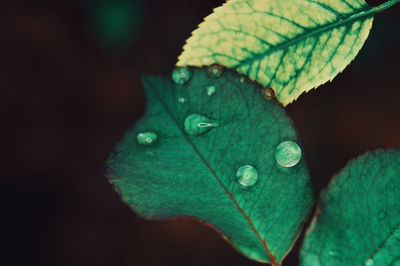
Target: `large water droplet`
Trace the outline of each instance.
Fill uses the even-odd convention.
[[[218,78],[223,74],[224,68],[223,66],[216,64],[209,66],[207,70],[209,76],[214,78]]]
[[[272,88],[263,88],[262,91],[262,95],[265,99],[270,100],[274,98],[275,98],[275,93]]]
[[[138,144],[143,145],[148,145],[152,144],[157,141],[158,137],[156,133],[152,132],[142,132],[137,135],[137,140]]]
[[[190,80],[192,74],[190,69],[187,67],[179,67],[175,69],[174,69],[172,73],[172,77],[173,81],[177,84],[182,85],[186,83]]]
[[[245,166],[240,167],[237,172],[237,181],[242,185],[248,187],[252,186],[256,183],[258,179],[258,175],[257,171],[253,166],[249,165],[245,165]]]
[[[207,86],[206,89],[207,95],[210,96],[214,95],[216,92],[216,87],[213,85],[209,85],[211,86]]]
[[[280,165],[284,167],[292,167],[298,164],[301,158],[302,154],[301,149],[298,144],[292,141],[284,141],[278,145],[275,152],[275,156],[276,162]]]
[[[184,127],[186,132],[190,135],[196,136],[205,133],[211,129],[217,127],[218,127],[218,122],[200,114],[191,114],[186,117],[186,118],[184,122]]]

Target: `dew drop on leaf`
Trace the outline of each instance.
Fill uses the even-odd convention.
[[[212,64],[214,65],[209,66],[207,70],[209,76],[214,78],[218,78],[223,74],[224,68],[223,66],[216,64]]]
[[[209,85],[211,86],[207,86],[206,91],[208,96],[211,96],[215,94],[216,92],[216,87],[213,85]]]
[[[179,99],[178,97],[178,102],[181,103],[185,103],[186,99],[182,97],[180,97]]]
[[[158,137],[156,133],[152,132],[142,132],[137,135],[137,140],[138,144],[143,145],[148,145],[152,144],[157,141]]]
[[[331,256],[338,256],[338,253],[336,251],[332,250],[330,250],[328,254]]]
[[[180,85],[184,85],[186,83],[190,80],[192,74],[190,69],[187,67],[179,67],[175,69],[174,69],[172,73],[172,78],[175,83]]]
[[[274,98],[275,98],[275,93],[272,88],[263,88],[261,94],[262,92],[262,95],[265,99],[270,100]]]
[[[207,132],[211,129],[217,127],[218,127],[218,122],[200,114],[191,114],[186,117],[186,118],[184,122],[184,127],[186,132],[190,135],[196,136]]]
[[[240,167],[237,172],[237,181],[243,186],[248,187],[252,186],[256,183],[258,179],[258,175],[257,171],[253,166],[249,165],[245,165],[245,166]]]
[[[243,76],[241,76],[239,81],[241,82],[239,83],[244,83],[246,80],[247,79]]]
[[[302,154],[301,149],[298,144],[292,141],[284,141],[278,145],[275,152],[275,156],[276,162],[280,165],[284,167],[292,167],[298,164],[301,158]]]

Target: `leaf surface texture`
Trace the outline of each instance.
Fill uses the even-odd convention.
[[[285,106],[298,98],[301,94],[321,85],[332,79],[346,67],[356,56],[366,40],[372,25],[373,16],[379,9],[367,6],[364,0],[232,0],[218,8],[201,23],[188,40],[178,61],[177,66],[203,66],[217,63],[233,69],[266,87],[274,88],[278,100]]]
[[[301,253],[302,265],[307,266],[365,265],[394,266],[400,265],[400,149],[380,150],[368,153],[349,163],[333,181],[322,195],[316,217],[307,233]]]
[[[177,85],[169,77],[144,77],[143,80],[148,100],[146,114],[126,134],[108,161],[108,176],[125,201],[141,216],[150,219],[168,219],[176,217],[194,217],[212,225],[240,252],[254,260],[279,264],[290,249],[297,237],[313,203],[313,196],[308,171],[303,157],[295,167],[287,168],[278,165],[274,158],[275,149],[281,142],[289,140],[300,143],[292,122],[277,101],[264,99],[261,95],[261,87],[249,81],[245,81],[236,73],[227,70],[220,78],[211,78],[204,69],[193,68],[191,80],[183,85]],[[258,174],[258,181],[252,186],[243,186],[237,180],[238,168],[248,165],[254,167]],[[157,141],[150,145],[140,145],[137,141],[138,134],[150,131],[156,133],[158,137]],[[204,117],[215,124],[208,130],[193,130],[189,122],[206,122]],[[210,97],[207,93],[208,86],[215,86],[215,92]]]

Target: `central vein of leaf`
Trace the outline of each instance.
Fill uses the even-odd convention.
[[[214,170],[197,148],[194,144],[182,130],[179,123],[175,117],[156,90],[153,90],[157,98],[168,114],[172,119],[175,123],[178,128],[181,132],[183,136],[186,140],[192,147],[194,151],[216,179],[219,184],[224,190],[225,192],[233,202],[239,211],[243,216],[248,223],[251,229],[256,235],[269,257],[273,266],[277,266],[280,264],[276,260],[275,256],[273,255],[266,242],[266,240],[262,238],[260,234],[255,227],[253,223],[240,206],[234,197],[227,188],[222,182]]]
[[[330,30],[340,27],[358,20],[371,17],[375,14],[384,10],[380,6],[375,8],[370,8],[370,7],[358,10],[343,17],[338,20],[324,25],[320,25],[319,27],[311,29],[308,31],[300,34],[294,38],[276,45],[264,52],[256,54],[252,57],[243,60],[239,62],[231,68],[237,68],[246,65],[251,64],[258,59],[269,55],[280,50],[283,50],[297,43],[299,43],[306,39],[314,36],[319,35]],[[400,0],[395,0],[396,2],[400,1]]]

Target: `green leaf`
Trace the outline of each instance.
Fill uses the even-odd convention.
[[[347,66],[355,57],[364,44],[372,25],[373,15],[395,4],[400,0],[392,0],[378,7],[370,7],[362,0],[230,0],[225,4],[218,8],[193,32],[192,37],[188,39],[183,52],[180,56],[177,65],[182,66],[190,65],[195,66],[202,66],[216,63],[235,70],[266,87],[273,88],[279,101],[285,106],[295,100],[303,93],[331,80]]]
[[[220,78],[210,78],[205,69],[176,70],[173,76],[176,81],[184,85],[175,84],[170,77],[145,77],[143,80],[147,95],[148,103],[145,115],[133,128],[129,130],[108,161],[108,176],[123,198],[140,216],[151,219],[167,219],[184,216],[193,217],[213,225],[239,252],[252,259],[263,262],[271,262],[278,266],[292,246],[297,237],[313,203],[313,197],[308,171],[303,157],[296,166],[286,168],[277,164],[274,158],[276,147],[283,141],[300,142],[292,123],[276,100],[266,100],[261,95],[261,87],[251,82],[243,80],[237,73],[226,70]],[[293,159],[296,163],[298,152]]]
[[[316,216],[307,233],[301,253],[302,265],[309,266],[327,265],[331,266],[362,265],[396,266],[400,265],[400,148],[390,150],[380,150],[368,153],[349,163],[331,183],[326,191],[322,194]]]

